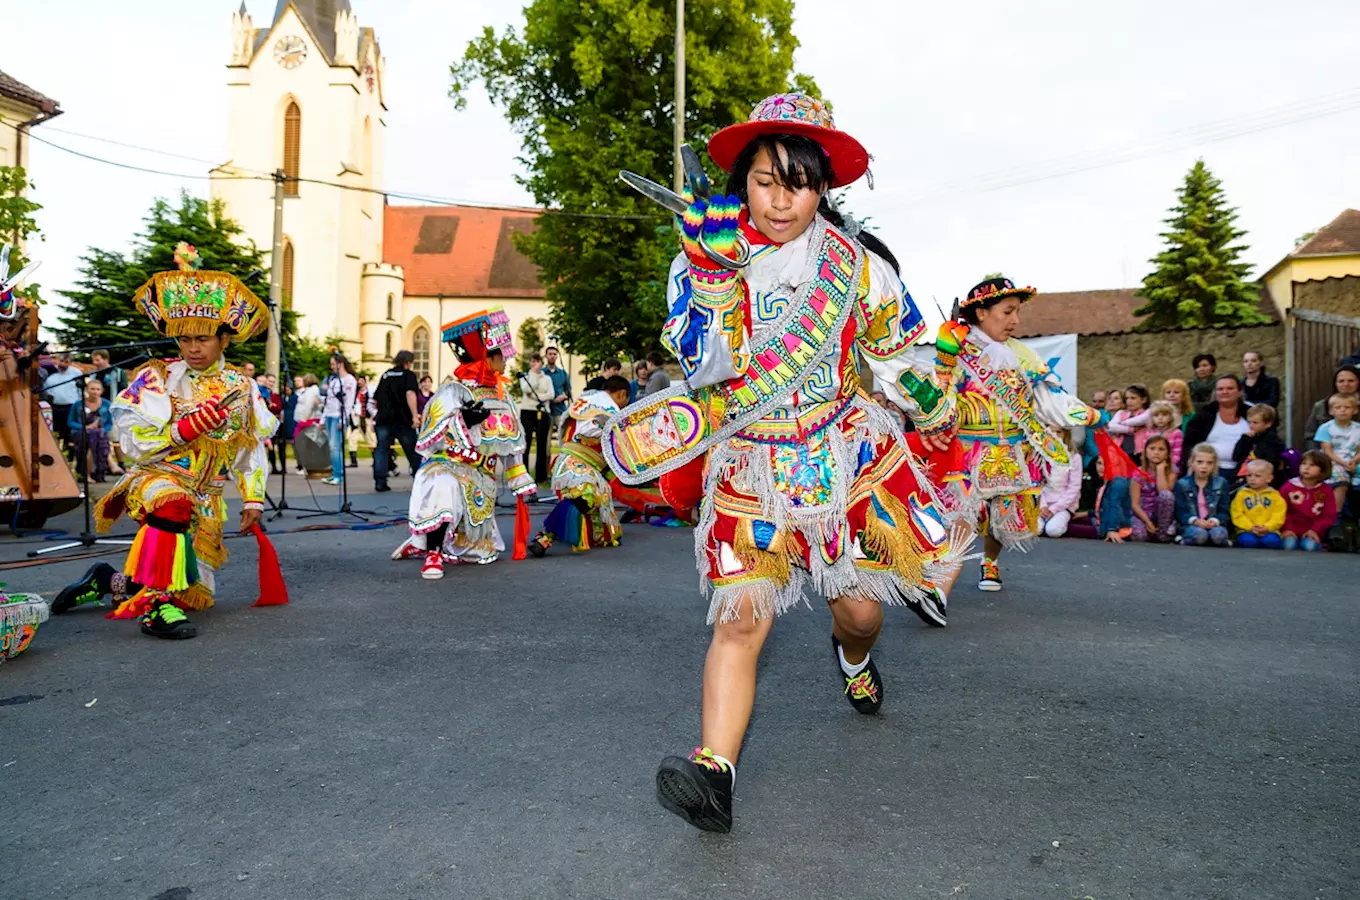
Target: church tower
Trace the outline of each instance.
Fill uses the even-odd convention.
[[[382,262],[384,134],[383,74],[385,63],[372,28],[360,28],[347,0],[278,0],[270,25],[257,29],[244,3],[232,17],[231,57],[228,64],[229,160],[212,171],[212,195],[225,201],[227,214],[242,225],[245,235],[268,253],[273,244],[273,181],[244,179],[283,170],[286,176],[283,216],[284,247],[282,258],[269,263],[282,268],[284,305],[299,314],[299,332],[320,339],[339,334],[345,354],[358,361],[373,338],[366,334],[371,312],[361,305],[361,282],[366,266]],[[382,316],[400,314],[383,309]]]

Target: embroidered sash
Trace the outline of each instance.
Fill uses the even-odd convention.
[[[980,354],[968,353],[965,347],[965,352],[960,354],[959,361],[971,374],[983,389],[1022,431],[1032,447],[1052,464],[1064,464],[1068,459],[1066,447],[1043,427],[1034,412],[1033,389],[1022,371],[993,369]]]
[[[682,467],[712,446],[731,437],[767,415],[801,387],[817,366],[837,350],[837,339],[851,315],[864,264],[864,254],[854,242],[827,224],[814,263],[814,277],[800,288],[786,310],[770,327],[770,337],[751,349],[745,372],[737,378],[693,391],[683,383],[632,404],[608,420],[601,451],[612,469],[625,484],[636,485]]]

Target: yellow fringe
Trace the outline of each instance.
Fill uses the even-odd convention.
[[[769,580],[778,587],[787,586],[792,576],[793,561],[789,553],[778,550],[762,550],[755,544],[752,521],[747,519],[739,519],[737,525],[732,546],[735,554],[741,562],[746,572],[745,577]],[[771,544],[772,548],[781,547],[784,543],[780,534]]]
[[[177,535],[175,542],[175,552],[173,564],[171,582],[167,590],[174,591],[186,590],[189,586],[186,578],[187,568],[187,552],[188,540],[187,535]]]
[[[900,500],[884,491],[878,491],[874,496],[893,520],[891,523],[880,518],[871,503],[860,539],[862,551],[879,563],[893,569],[909,584],[920,584],[924,579],[924,566],[938,556],[940,552],[922,547],[915,537],[910,521],[910,512]]]
[[[214,604],[213,593],[201,582],[175,592],[173,598],[175,604],[182,609],[197,611],[211,608]]]
[[[227,561],[229,554],[223,543],[223,523],[215,517],[199,516],[194,538],[194,549],[200,563],[205,564],[215,569],[221,569]]]
[[[136,562],[140,557],[144,540],[145,529],[139,528],[125,560],[124,574],[130,576],[135,576]]]

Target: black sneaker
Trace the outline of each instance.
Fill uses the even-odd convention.
[[[53,602],[51,609],[52,614],[62,614],[78,606],[96,603],[110,591],[111,578],[118,572],[108,563],[101,562],[93,565],[79,581],[73,583],[62,589]]]
[[[999,568],[995,560],[983,559],[981,566],[980,577],[978,583],[979,590],[987,592],[999,592],[1002,588],[1002,581],[999,574]]]
[[[381,484],[375,485],[374,492],[389,492],[392,490],[388,484],[385,483]]]
[[[141,618],[141,629],[144,634],[164,639],[188,639],[196,636],[196,627],[183,611],[169,602],[160,602]]]
[[[833,655],[837,672],[843,679],[845,686],[845,694],[856,711],[862,714],[870,715],[878,713],[883,699],[883,685],[871,656],[866,658],[866,667],[856,676],[846,676],[840,664],[840,643],[833,634]]]
[[[909,600],[909,606],[925,623],[934,627],[947,627],[947,599],[944,593],[939,587],[932,585],[925,585],[923,597]]]
[[[732,823],[732,793],[734,774],[732,770],[716,760],[707,748],[697,748],[688,759],[672,755],[662,760],[656,776],[657,797],[663,807],[701,830],[722,833],[730,832]]]
[[[536,558],[543,558],[550,547],[552,543],[553,538],[545,533],[540,533],[527,543],[527,551]]]

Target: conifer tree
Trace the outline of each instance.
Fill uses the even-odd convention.
[[[1147,317],[1138,326],[1142,330],[1259,324],[1269,320],[1258,310],[1259,288],[1246,280],[1251,266],[1238,260],[1246,248],[1237,242],[1247,233],[1236,227],[1237,210],[1228,206],[1220,183],[1200,159],[1190,170],[1166,221],[1169,230],[1161,233],[1167,247],[1151,261],[1157,268],[1145,278],[1138,294],[1146,300],[1133,314]]]

